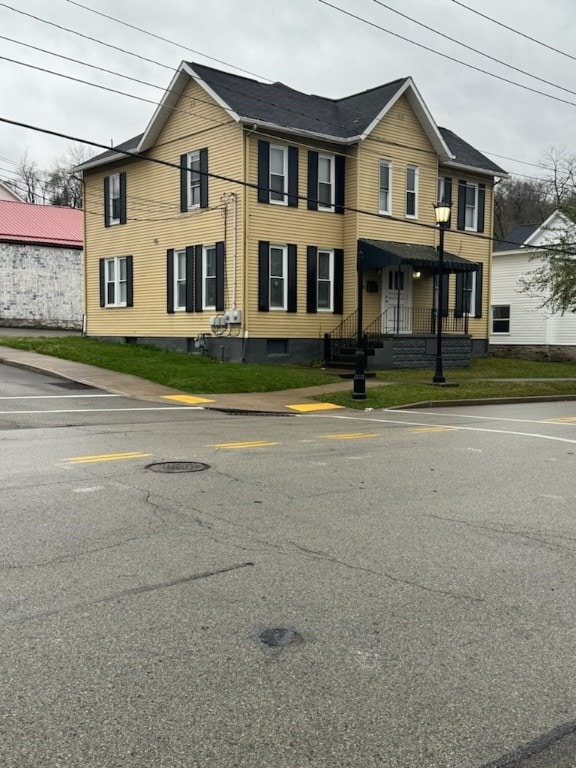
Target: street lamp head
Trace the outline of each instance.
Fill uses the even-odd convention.
[[[439,202],[433,205],[435,213],[436,223],[442,227],[447,224],[450,218],[451,212],[451,204],[444,202]]]

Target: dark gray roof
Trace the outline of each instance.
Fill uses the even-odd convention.
[[[286,128],[320,134],[338,139],[344,139],[361,135],[391,99],[404,84],[408,78],[402,78],[393,82],[341,99],[334,99],[302,93],[281,83],[268,84],[191,62],[189,65],[212,90],[241,118],[261,121]]]
[[[438,265],[438,252],[435,247],[420,244],[402,243],[387,241],[360,239],[359,244],[364,256],[364,268],[380,268],[388,266],[395,266],[405,264],[417,268],[429,268],[436,269]],[[477,270],[477,264],[462,257],[444,251],[444,267],[447,272],[471,272]]]
[[[453,162],[463,165],[492,172],[497,175],[507,175],[505,171],[449,129],[439,127],[440,132],[445,141],[455,158]]]
[[[107,158],[116,159],[117,154],[122,151],[135,151],[143,135],[142,133],[117,145],[110,149],[91,158],[75,167],[73,170],[82,170],[84,166],[90,167],[95,162],[105,161]]]
[[[524,224],[513,227],[508,233],[505,239],[495,243],[493,249],[494,252],[499,251],[515,250],[519,248],[537,231],[541,224]]]

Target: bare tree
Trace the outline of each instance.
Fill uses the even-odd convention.
[[[538,224],[546,219],[553,209],[553,205],[549,197],[544,179],[524,179],[517,177],[513,177],[504,180],[496,186],[494,204],[494,219],[495,237],[502,240],[513,227],[522,224]]]

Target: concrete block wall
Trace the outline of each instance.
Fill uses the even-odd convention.
[[[83,302],[83,252],[78,249],[27,244],[0,243],[0,326],[76,329],[82,328]]]

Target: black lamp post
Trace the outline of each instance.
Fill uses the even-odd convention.
[[[352,397],[356,400],[366,400],[365,353],[363,342],[363,286],[364,264],[364,254],[358,245],[357,262],[357,276],[358,280],[357,289],[357,336],[355,358],[355,373],[353,383],[353,392]]]
[[[438,263],[438,269],[437,316],[437,344],[436,349],[435,372],[433,378],[433,384],[444,384],[446,380],[443,373],[442,348],[442,327],[443,307],[444,259],[444,234],[447,227],[451,212],[451,205],[443,202],[439,202],[433,206],[437,223],[440,231],[438,251],[439,256]]]

